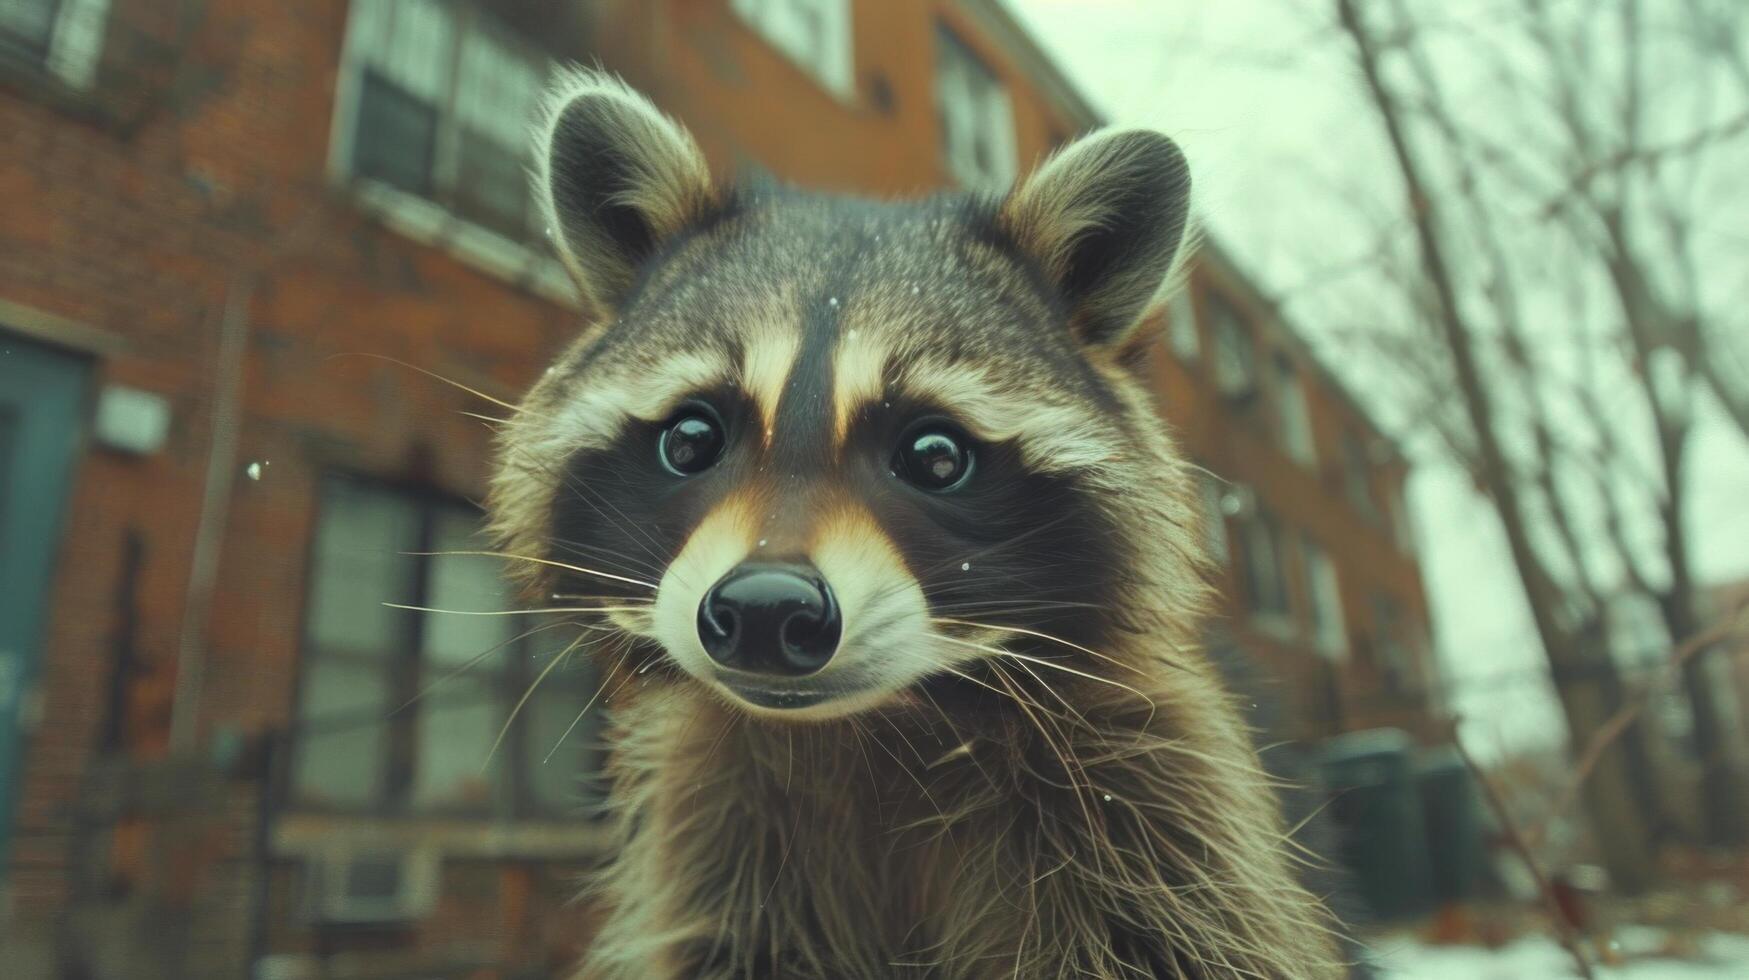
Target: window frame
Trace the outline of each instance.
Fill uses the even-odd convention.
[[[1203,544],[1210,558],[1214,560],[1224,569],[1230,567],[1232,559],[1232,538],[1228,524],[1227,501],[1228,493],[1223,480],[1200,468],[1196,475],[1199,486],[1199,496],[1203,513]]]
[[[1253,622],[1263,625],[1271,632],[1280,634],[1291,633],[1293,629],[1294,601],[1289,572],[1289,538],[1279,519],[1266,507],[1259,503],[1239,520],[1243,566],[1241,570],[1241,583],[1246,609]],[[1259,532],[1266,536],[1270,554],[1267,570],[1272,580],[1272,589],[1262,589],[1259,573],[1262,569],[1255,546]],[[1280,606],[1265,605],[1263,601],[1271,590],[1279,596]]]
[[[1417,553],[1416,532],[1408,506],[1406,488],[1396,479],[1384,474],[1380,474],[1383,478],[1378,495],[1380,505],[1384,511],[1384,519],[1399,551],[1408,556]]]
[[[1368,602],[1375,638],[1373,646],[1376,665],[1386,691],[1393,694],[1415,693],[1421,682],[1421,655],[1407,609],[1402,601],[1396,597],[1382,592],[1373,592]]]
[[[937,19],[934,24],[931,86],[936,116],[940,158],[947,175],[960,187],[976,191],[999,192],[1011,187],[1019,171],[1018,135],[1012,93],[1002,76],[956,28],[945,20]],[[970,76],[987,82],[980,93],[970,93],[973,100],[994,92],[994,102],[968,102],[981,127],[999,118],[1002,122],[998,128],[975,134],[991,141],[994,170],[984,171],[960,153],[950,131],[954,122],[961,121],[949,108],[950,104],[943,81],[947,74],[946,66],[951,59],[958,59]]]
[[[1203,311],[1212,339],[1212,362],[1215,387],[1220,396],[1229,402],[1246,403],[1254,399],[1259,387],[1258,340],[1237,303],[1218,290],[1210,290],[1205,294]]]
[[[1341,573],[1325,548],[1308,534],[1302,533],[1299,546],[1308,618],[1309,634],[1315,648],[1331,660],[1342,660],[1348,656],[1350,643],[1347,632],[1347,617],[1343,604]],[[1332,613],[1327,622],[1325,612]]]
[[[40,72],[76,91],[87,91],[95,85],[107,40],[110,0],[45,0],[45,5],[53,7],[48,37],[39,51],[7,32],[0,32],[0,62],[19,66],[28,72]]]
[[[1277,349],[1268,357],[1273,395],[1276,435],[1280,444],[1288,456],[1304,466],[1315,466],[1318,458],[1315,435],[1310,412],[1310,406],[1302,371],[1286,351]]]
[[[1169,350],[1183,363],[1193,368],[1199,365],[1202,357],[1202,342],[1196,301],[1191,288],[1187,285],[1177,291],[1167,303],[1166,339]]]
[[[537,201],[529,199],[526,235],[515,238],[455,210],[443,195],[424,196],[375,178],[357,175],[353,169],[366,72],[374,67],[360,28],[364,7],[373,0],[350,0],[335,78],[335,99],[330,121],[326,170],[329,184],[352,199],[355,204],[394,231],[417,242],[436,247],[479,270],[565,307],[578,310],[583,305],[572,279],[549,245]],[[541,70],[549,81],[565,53],[537,43],[474,0],[427,0],[449,11],[454,34],[442,83],[445,93],[438,114],[431,167],[434,186],[452,179],[460,142],[456,92],[465,40],[476,31],[492,35],[499,43],[509,42],[545,60]]]
[[[1362,435],[1351,427],[1344,430],[1341,438],[1340,459],[1343,472],[1344,493],[1350,505],[1368,521],[1376,524],[1381,517],[1379,497],[1374,482],[1374,473],[1370,454]]]
[[[307,542],[303,600],[299,623],[296,685],[290,716],[290,750],[281,797],[291,812],[344,816],[527,822],[575,819],[589,801],[584,787],[597,779],[602,761],[593,750],[584,749],[585,764],[577,772],[578,805],[561,807],[537,798],[526,739],[533,722],[534,699],[523,705],[506,731],[491,768],[496,785],[486,802],[422,804],[417,801],[420,723],[429,706],[446,704],[443,691],[429,689],[450,671],[431,657],[426,640],[430,625],[444,614],[403,609],[408,622],[401,636],[375,659],[362,651],[325,649],[316,635],[316,606],[323,523],[334,507],[333,488],[339,486],[388,497],[415,513],[416,539],[408,556],[413,563],[412,596],[383,598],[411,606],[430,606],[437,524],[447,515],[480,515],[466,499],[420,484],[377,479],[348,472],[327,472],[317,482],[317,500]],[[369,800],[362,803],[330,802],[305,796],[300,780],[312,733],[320,734],[324,715],[308,715],[311,671],[322,660],[376,667],[386,681],[385,718],[357,724],[382,726],[382,768]],[[516,616],[507,631],[514,638],[496,653],[502,666],[491,675],[491,699],[508,713],[537,676],[531,657],[540,632],[522,635],[539,615]],[[541,681],[543,691],[570,690],[585,704],[600,682],[597,670],[586,660],[577,661],[585,669],[557,672]],[[341,718],[341,727],[353,723],[343,710],[326,716]],[[587,738],[584,724],[568,738]]]
[[[822,57],[812,60],[787,37],[773,28],[771,7],[774,2],[794,5],[798,0],[730,0],[729,6],[736,19],[770,48],[803,73],[820,88],[839,100],[848,103],[856,98],[856,70],[854,12],[851,0],[800,0],[821,16],[821,32],[826,41],[817,48]]]

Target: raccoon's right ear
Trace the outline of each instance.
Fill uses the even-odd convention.
[[[612,76],[598,71],[580,71],[568,74],[551,92],[542,124],[536,187],[561,256],[590,306],[599,314],[615,313],[636,280],[640,267],[671,237],[712,213],[719,203],[704,157],[687,131],[658,110],[648,99]]]
[[[1136,329],[1167,283],[1183,250],[1189,206],[1190,176],[1184,154],[1170,138],[1149,130],[1104,130],[1084,136],[1050,158],[1006,197],[997,213],[997,221],[1008,237],[1038,264],[1065,300],[1075,336],[1090,347],[1126,347],[1136,340]]]

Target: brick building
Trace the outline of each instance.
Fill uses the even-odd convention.
[[[396,976],[543,976],[586,935],[585,913],[564,903],[597,844],[577,812],[589,793],[569,775],[594,764],[589,739],[567,731],[592,689],[586,669],[558,671],[507,728],[504,720],[552,647],[539,623],[498,616],[443,620],[380,602],[492,611],[504,603],[491,562],[411,553],[467,549],[487,471],[491,404],[424,372],[510,400],[575,329],[574,298],[530,210],[522,175],[525,120],[553,63],[599,60],[686,122],[720,171],[761,169],[817,187],[899,194],[952,185],[995,188],[1098,118],[995,0],[688,0],[580,2],[389,0],[0,0],[0,613],[0,965],[8,976],[133,976]],[[1400,498],[1406,465],[1230,260],[1205,249],[1153,359],[1162,411],[1209,471],[1210,542],[1228,559],[1230,610],[1214,640],[1274,734],[1300,740],[1384,723],[1426,732],[1434,681],[1424,600]]]

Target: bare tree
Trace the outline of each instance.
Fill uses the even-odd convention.
[[[1348,41],[1404,190],[1403,222],[1412,233],[1393,263],[1381,263],[1367,284],[1398,291],[1397,308],[1431,328],[1418,337],[1435,351],[1403,362],[1422,368],[1428,422],[1495,505],[1564,709],[1572,745],[1581,746],[1621,704],[1622,688],[1605,636],[1609,606],[1624,591],[1653,597],[1673,639],[1688,637],[1700,626],[1685,510],[1697,398],[1710,391],[1742,423],[1730,400],[1748,387],[1718,340],[1735,334],[1708,311],[1704,246],[1707,170],[1749,127],[1749,83],[1738,86],[1737,109],[1708,98],[1675,98],[1650,80],[1684,59],[1718,64],[1745,82],[1740,46],[1717,44],[1718,26],[1743,17],[1691,0],[1687,18],[1647,25],[1637,0],[1617,0],[1601,11],[1523,0],[1482,31],[1395,0],[1390,5],[1335,0],[1336,20]],[[1642,887],[1651,875],[1646,818],[1661,822],[1647,740],[1636,730],[1614,742],[1585,788],[1599,849],[1622,888]],[[1745,811],[1740,744],[1723,724],[1703,656],[1684,665],[1702,763],[1707,838],[1740,842]],[[1675,102],[1685,111],[1680,130],[1666,114],[1646,124],[1653,97],[1662,111]],[[1452,96],[1445,65],[1462,63],[1463,96]],[[1636,440],[1623,433],[1624,419],[1644,419],[1650,438]]]
[[[1708,207],[1704,169],[1730,140],[1749,130],[1749,108],[1739,108],[1722,121],[1708,99],[1692,104],[1668,98],[1653,107],[1654,75],[1705,70],[1692,47],[1649,43],[1648,37],[1665,25],[1649,23],[1640,0],[1624,0],[1580,18],[1558,16],[1547,0],[1523,0],[1529,33],[1551,80],[1551,94],[1565,130],[1560,162],[1570,176],[1554,210],[1564,229],[1604,272],[1655,438],[1657,469],[1654,504],[1663,540],[1661,568],[1632,571],[1635,582],[1656,600],[1671,636],[1680,640],[1701,628],[1685,512],[1696,406],[1702,388],[1709,388],[1730,407],[1741,381],[1712,355],[1721,332],[1705,306],[1698,226]],[[1749,789],[1745,788],[1740,748],[1731,742],[1718,700],[1722,693],[1709,676],[1716,662],[1703,657],[1689,660],[1683,676],[1694,718],[1694,739],[1704,772],[1702,787],[1704,830],[1709,843],[1741,843],[1749,833]],[[1593,19],[1601,11],[1605,30],[1615,30],[1622,57],[1618,66],[1589,55]],[[1668,113],[1672,101],[1687,130],[1673,135],[1652,132],[1647,116]],[[1741,67],[1740,48],[1733,43],[1727,63]]]

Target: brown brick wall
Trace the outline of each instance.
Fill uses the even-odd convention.
[[[132,76],[117,39],[133,31],[166,35],[155,0],[115,0],[103,72],[94,95],[68,104],[25,78],[0,92],[0,298],[107,331],[121,339],[120,351],[95,362],[95,381],[136,386],[169,398],[174,414],[167,446],[143,459],[92,447],[78,461],[55,578],[41,675],[42,721],[32,735],[9,867],[9,904],[19,930],[44,933],[66,899],[70,823],[81,810],[81,778],[91,763],[115,649],[125,640],[143,665],[131,702],[131,747],[145,757],[165,752],[190,565],[208,462],[220,323],[228,293],[243,296],[249,330],[239,439],[212,614],[204,624],[207,653],[198,729],[259,732],[289,719],[297,682],[306,565],[318,479],[329,468],[355,470],[478,497],[484,488],[489,436],[480,422],[457,413],[490,406],[413,371],[359,354],[391,356],[502,395],[520,391],[573,330],[574,314],[387,230],[358,209],[325,179],[334,84],[346,14],[344,0],[291,4],[244,0],[213,3],[174,56],[189,87],[122,119],[102,111]],[[136,587],[137,620],[130,636],[118,636],[122,541],[140,534],[145,552]],[[444,922],[459,943],[475,931],[502,957],[498,924],[476,910],[455,910]],[[199,975],[239,975],[243,936],[227,933],[194,944],[203,958],[226,950],[227,971]],[[241,475],[251,460],[266,463],[258,482]],[[568,915],[556,902],[542,912]]]

